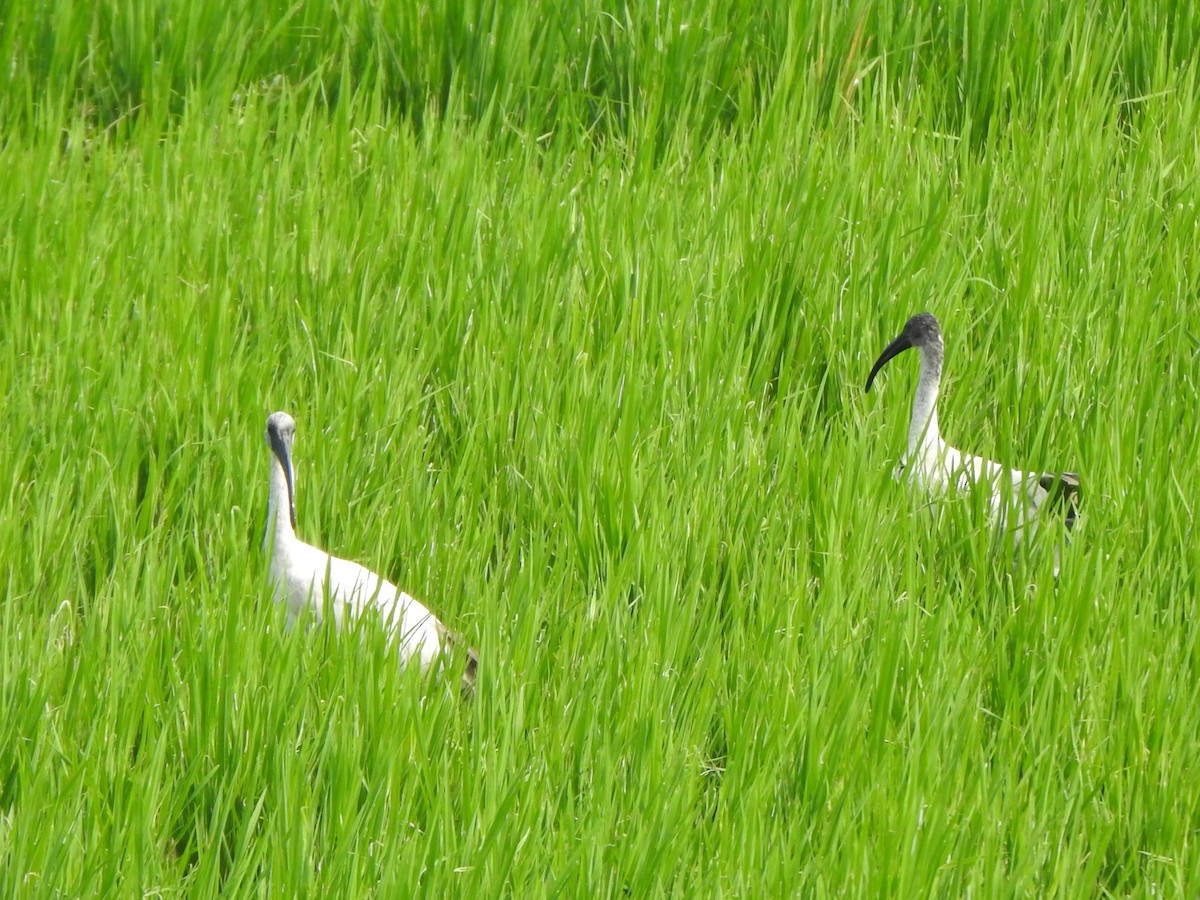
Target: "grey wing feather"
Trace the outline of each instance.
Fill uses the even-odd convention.
[[[1039,476],[1039,485],[1047,494],[1045,501],[1051,509],[1061,509],[1065,510],[1066,525],[1069,529],[1073,526],[1077,515],[1078,502],[1081,495],[1079,478],[1075,473],[1064,472],[1057,474],[1049,473]]]

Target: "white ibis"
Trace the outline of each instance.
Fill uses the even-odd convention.
[[[982,489],[989,491],[992,514],[999,528],[1005,528],[1013,514],[1014,540],[1019,541],[1023,530],[1035,531],[1037,516],[1044,506],[1064,509],[1067,529],[1074,524],[1079,487],[1078,477],[1072,473],[1026,473],[961,451],[948,445],[941,437],[938,428],[937,405],[944,352],[940,326],[934,315],[924,312],[910,317],[900,334],[881,352],[870,373],[864,390],[869,391],[878,372],[887,362],[907,349],[915,348],[919,351],[920,367],[908,437],[908,448],[900,467],[901,472],[907,468],[910,485],[935,499],[954,490]],[[1056,545],[1054,572],[1058,573],[1058,549]]]
[[[348,617],[355,620],[368,611],[377,613],[397,646],[403,664],[415,659],[424,671],[440,663],[446,650],[454,644],[454,636],[422,603],[364,566],[332,555],[299,539],[295,531],[295,484],[291,456],[296,424],[288,412],[275,412],[267,418],[266,441],[271,451],[269,500],[265,547],[271,554],[270,575],[276,601],[286,603],[289,626],[307,608],[319,622],[324,614],[324,600],[327,594],[339,630]],[[474,684],[478,657],[473,649],[468,649],[468,661],[462,683],[463,694],[469,694]]]

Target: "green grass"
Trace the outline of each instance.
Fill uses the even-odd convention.
[[[1188,4],[1066,6],[850,3],[825,13],[788,3],[698,5],[687,15],[651,4],[276,4],[233,9],[145,0],[110,4],[9,4],[1,17],[0,172],[0,558],[0,893],[7,896],[176,894],[550,896],[1195,896],[1200,890],[1200,670],[1197,391],[1200,378],[1197,17]],[[480,649],[482,678],[473,704],[396,666],[378,632],[287,631],[265,585],[266,421],[280,407],[296,415],[300,535],[377,570],[424,599]],[[941,430],[954,445],[1022,467],[1079,471],[1087,506],[1057,582],[1044,555],[996,557],[977,502],[958,505],[933,525],[889,474],[904,446],[916,361],[902,357],[865,396],[866,371],[909,314],[927,308],[940,316],[948,344]]]

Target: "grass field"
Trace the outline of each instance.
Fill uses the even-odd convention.
[[[0,88],[0,564],[0,894],[7,896],[942,896],[1197,896],[1200,892],[1200,542],[1193,521],[1198,479],[1200,16],[1188,3],[1059,5],[954,0],[925,11],[891,0],[821,5],[700,1],[684,12],[654,3],[197,3],[5,3],[0,48],[9,78]],[[378,631],[286,630],[266,585],[267,414],[279,408],[295,415],[301,537],[374,568],[422,598],[480,649],[476,700],[460,704],[454,684],[399,671]],[[870,363],[912,312],[935,311],[947,335],[941,431],[955,445],[1021,467],[1079,472],[1086,506],[1057,581],[1044,554],[997,555],[978,502],[957,504],[933,525],[890,474],[904,446],[917,360],[903,356],[863,395]]]

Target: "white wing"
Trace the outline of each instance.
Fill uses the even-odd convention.
[[[272,559],[276,599],[287,603],[289,625],[306,608],[318,623],[323,617],[328,593],[337,629],[341,629],[347,618],[357,619],[369,610],[380,616],[398,646],[401,657],[406,661],[417,658],[423,669],[432,665],[441,655],[443,626],[423,604],[385,579],[358,563],[333,556],[310,545],[297,541],[288,548],[285,559]]]

